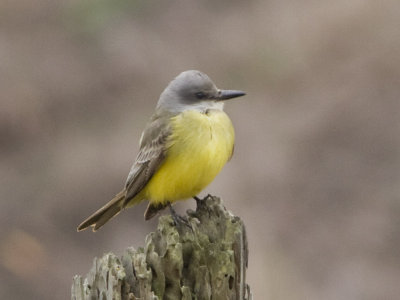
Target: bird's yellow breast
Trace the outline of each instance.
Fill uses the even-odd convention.
[[[172,202],[183,199],[189,198],[196,195],[210,183],[221,170],[232,154],[234,142],[234,130],[231,122],[229,118],[223,111],[217,110],[210,110],[206,113],[201,113],[197,111],[185,111],[171,118],[172,133],[167,143],[168,148],[165,161],[163,163],[153,176],[144,189],[144,197],[153,203],[161,203]]]

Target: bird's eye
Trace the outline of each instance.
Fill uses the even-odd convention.
[[[198,92],[195,94],[196,98],[201,99],[205,99],[206,97],[206,95],[202,92]]]

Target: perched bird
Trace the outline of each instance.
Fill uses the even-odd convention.
[[[80,231],[92,226],[94,232],[126,207],[130,207],[144,200],[150,201],[143,217],[147,220],[156,215],[158,211],[170,206],[172,212],[171,203],[176,201],[194,197],[208,185],[222,169],[225,164],[232,156],[234,147],[234,131],[231,121],[223,109],[225,100],[245,95],[243,91],[231,90],[219,90],[206,74],[196,70],[190,70],[181,73],[173,80],[161,94],[154,114],[150,119],[142,134],[140,141],[140,150],[126,180],[125,187],[110,201],[80,224],[77,229]]]

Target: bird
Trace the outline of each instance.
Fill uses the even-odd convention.
[[[231,99],[245,95],[245,92],[238,90],[224,90],[218,89],[211,79],[204,73],[197,70],[189,70],[181,73],[170,82],[160,96],[154,113],[149,120],[141,136],[139,143],[139,151],[129,173],[123,189],[110,201],[91,215],[78,226],[77,231],[92,227],[93,232],[97,230],[124,209],[131,207],[145,200],[149,202],[143,218],[148,221],[160,211],[169,206],[173,214],[172,204],[179,200],[184,200],[192,197],[198,200],[196,195],[212,182],[216,176],[233,155],[235,135],[231,120],[223,110],[225,101]]]

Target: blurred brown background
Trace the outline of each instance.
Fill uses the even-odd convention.
[[[93,258],[109,251],[119,254],[128,246],[143,246],[146,234],[156,229],[156,220],[143,222],[144,204],[124,212],[94,235],[91,231],[77,233],[75,228],[81,221],[111,198],[122,187],[137,151],[140,134],[162,90],[180,71],[197,68],[208,74],[221,88],[246,90],[247,96],[228,103],[226,108],[236,128],[237,138],[234,158],[201,196],[210,193],[221,196],[229,209],[245,221],[249,237],[250,255],[248,279],[256,299],[398,299],[400,292],[400,136],[400,5],[398,0],[386,1],[315,1],[280,0],[229,1],[41,0],[0,1],[0,299],[69,299],[72,275],[88,273]],[[195,205],[193,200],[177,204],[180,213]]]

